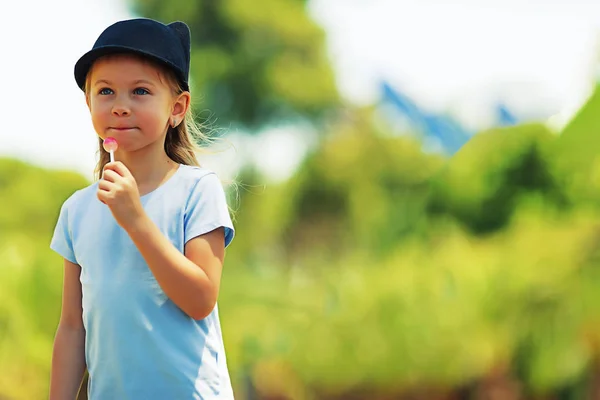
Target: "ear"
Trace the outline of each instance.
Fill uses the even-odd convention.
[[[191,100],[191,96],[189,92],[184,91],[175,98],[171,113],[171,119],[174,119],[180,123],[184,120],[185,115],[190,107]]]

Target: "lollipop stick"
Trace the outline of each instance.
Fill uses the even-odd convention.
[[[112,150],[108,153],[110,153],[110,162],[114,162],[114,150]]]

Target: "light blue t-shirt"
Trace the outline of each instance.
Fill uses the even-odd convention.
[[[197,321],[189,317],[165,295],[146,263],[128,235],[116,222],[108,207],[97,199],[97,182],[74,193],[62,206],[50,247],[66,259],[81,266],[83,321],[86,332],[85,356],[90,376],[88,394],[90,400],[144,400],[234,399],[228,372],[217,307],[205,319]],[[225,246],[229,245],[235,235],[223,188],[217,176],[207,169],[181,165],[171,178],[152,192],[140,197],[147,214],[174,246],[183,253],[185,244],[191,239],[220,227],[225,227]]]

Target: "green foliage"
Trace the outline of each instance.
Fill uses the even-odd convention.
[[[26,232],[27,234],[47,236],[48,230],[52,228],[62,202],[70,195],[73,187],[83,187],[86,181],[80,176],[72,172],[62,171],[47,171],[43,169],[29,166],[22,162],[4,158],[0,158],[0,203],[3,207],[0,211],[0,239],[4,232]]]
[[[576,116],[565,128],[563,132],[552,147],[553,168],[556,173],[561,174],[566,193],[571,201],[579,203],[584,203],[588,206],[595,207],[599,204],[597,200],[600,196],[600,160],[597,149],[599,148],[597,133],[600,127],[600,120],[597,113],[600,108],[600,86],[597,86],[588,101],[581,109]]]
[[[529,197],[536,196],[541,198],[544,202],[560,208],[567,207],[567,196],[553,172],[548,154],[550,144],[555,140],[555,136],[545,127],[540,125],[526,125],[508,129],[498,129],[478,134],[455,155],[442,173],[435,179],[428,207],[430,213],[448,215],[459,221],[475,233],[486,233],[495,231],[506,226],[519,202]]]
[[[234,365],[254,362],[255,380],[276,393],[297,398],[312,398],[296,387],[312,388],[313,393],[350,393],[361,387],[368,393],[391,391],[397,394],[410,387],[464,387],[500,373],[521,381],[525,397],[554,392],[575,398],[586,390],[586,379],[600,350],[600,298],[594,289],[598,283],[598,213],[569,193],[569,170],[557,168],[556,158],[563,157],[554,134],[537,124],[480,133],[439,174],[441,160],[421,152],[410,140],[382,135],[369,126],[368,118],[360,118],[335,127],[290,181],[268,190],[243,194],[237,231],[253,233],[235,244],[236,262],[247,264],[248,268],[237,267],[229,276],[243,279],[223,291],[223,309],[235,310],[234,314],[223,313],[225,332],[237,331],[228,337]],[[249,336],[238,329],[251,325]],[[282,384],[272,385],[274,373]]]
[[[334,77],[325,51],[324,31],[310,19],[303,0],[263,0],[251,2],[240,0],[201,1],[173,0],[167,2],[160,0],[132,0],[131,4],[136,12],[143,16],[153,18],[166,23],[181,19],[188,24],[192,32],[192,56],[191,61],[192,93],[200,99],[198,106],[214,115],[221,127],[234,122],[254,129],[274,120],[296,118],[318,118],[339,103]],[[206,120],[208,116],[202,113],[201,117]]]
[[[243,245],[244,260],[253,259],[257,253],[268,254],[272,262],[290,265],[311,259],[318,263],[328,259],[337,259],[338,255],[347,251],[367,251],[374,255],[383,255],[403,239],[426,230],[425,202],[429,189],[428,181],[443,165],[443,159],[437,156],[423,154],[417,142],[410,139],[379,135],[369,123],[369,112],[358,112],[353,121],[342,123],[333,129],[336,134],[324,138],[318,149],[307,157],[297,174],[288,181],[265,192],[258,190],[249,191],[241,198],[239,220],[240,227],[251,227],[253,234]]]
[[[333,392],[350,391],[357,386],[377,390],[417,385],[454,387],[484,377],[497,367],[509,366],[530,392],[544,393],[579,380],[595,355],[593,343],[584,336],[598,337],[597,313],[600,299],[592,288],[600,282],[591,257],[594,237],[597,233],[597,215],[583,213],[558,215],[551,211],[529,205],[520,207],[512,225],[500,234],[484,239],[475,239],[468,233],[452,226],[437,229],[434,242],[408,241],[375,265],[372,258],[349,252],[340,255],[334,264],[303,264],[287,272],[272,266],[226,275],[221,304],[222,316],[232,368],[238,365],[255,364],[257,382],[285,379],[281,387],[291,387],[300,382],[308,388],[325,388]],[[273,377],[274,371],[262,367],[279,362],[288,368]],[[591,307],[586,313],[581,310],[583,301]]]
[[[597,86],[585,105],[580,109],[576,116],[564,129],[557,141],[555,148],[556,154],[561,156],[557,162],[565,167],[570,169],[574,172],[583,169],[588,169],[594,161],[598,158],[598,154],[597,150],[599,145],[596,131],[597,133],[600,129],[600,118],[598,118],[598,111],[600,108],[600,86]]]
[[[0,398],[20,399],[43,398],[47,395],[47,379],[49,373],[53,334],[56,327],[60,311],[62,264],[60,259],[48,249],[50,237],[62,202],[74,191],[88,184],[85,179],[73,172],[50,171],[15,160],[2,158],[0,162],[0,202],[3,206],[0,210],[0,296],[0,372]]]

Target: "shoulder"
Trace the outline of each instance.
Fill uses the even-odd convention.
[[[87,203],[88,205],[91,198],[95,198],[97,190],[98,182],[94,182],[86,187],[76,191],[67,198],[63,203],[61,209],[66,211],[67,210],[72,210],[78,208]]]
[[[220,179],[214,171],[205,167],[195,166],[181,165],[180,183],[187,188],[190,193],[200,190],[209,190],[212,188],[217,188],[221,190],[225,187],[224,186]]]
[[[211,231],[219,227],[225,227],[225,247],[227,247],[234,237],[234,229],[230,214],[224,185],[214,171],[203,167],[187,166],[182,166],[183,170],[180,171],[181,182],[187,187],[185,195],[184,219],[184,228],[185,232],[184,239],[186,244],[191,239]]]
[[[180,166],[181,170],[181,176],[185,179],[196,182],[207,176],[212,175],[216,176],[216,173],[212,170],[205,167],[197,166],[193,166],[181,164]]]

